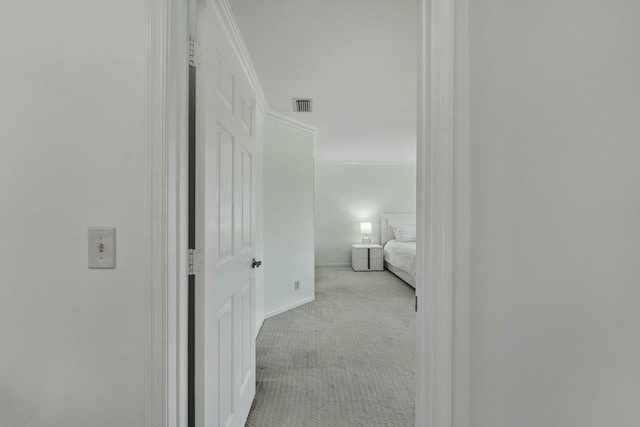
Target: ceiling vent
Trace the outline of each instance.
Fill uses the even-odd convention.
[[[293,101],[293,108],[294,112],[311,112],[312,110],[312,99],[310,98],[294,98]]]

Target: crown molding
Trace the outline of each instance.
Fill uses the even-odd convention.
[[[328,160],[316,160],[316,164],[331,165],[341,165],[380,166],[416,166],[416,160],[408,161],[369,161],[350,161]]]
[[[298,129],[311,134],[317,137],[318,132],[318,128],[299,121],[292,118],[288,116],[274,110],[270,110],[265,113],[265,117],[270,119],[287,125]]]

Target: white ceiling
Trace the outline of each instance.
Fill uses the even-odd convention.
[[[322,161],[353,162],[415,163],[416,137],[417,61],[417,2],[413,0],[229,0],[232,9],[270,107],[275,110],[318,128],[317,159]],[[293,113],[292,98],[313,98],[313,113]]]

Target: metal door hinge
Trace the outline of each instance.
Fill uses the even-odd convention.
[[[419,297],[415,296],[415,310],[417,313],[418,309],[417,311],[418,307],[418,298]]]
[[[191,38],[189,38],[189,66],[196,67],[201,64],[202,57],[201,48],[201,42],[198,41]]]
[[[195,275],[199,273],[199,269],[200,257],[201,251],[196,249],[188,249],[188,275],[190,276]]]
[[[194,249],[189,249],[188,252],[188,275],[195,275],[194,266]]]

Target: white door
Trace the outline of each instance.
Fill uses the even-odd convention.
[[[255,169],[256,159],[254,95],[223,27],[215,0],[197,0],[197,37],[201,49],[196,70],[196,249],[200,251],[200,261],[196,272],[195,313],[195,416],[197,426],[241,426],[245,423],[255,393],[254,284],[255,275],[251,265],[254,257],[255,215]]]

